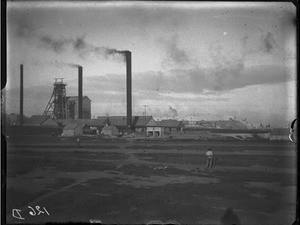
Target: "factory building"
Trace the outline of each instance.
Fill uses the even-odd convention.
[[[67,98],[66,96],[67,106],[67,118],[70,119],[77,119],[79,118],[78,107],[79,102],[78,100],[78,96],[68,96]],[[82,99],[82,119],[90,119],[91,117],[91,101],[87,96],[83,96]]]

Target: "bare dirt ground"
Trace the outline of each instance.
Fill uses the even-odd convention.
[[[7,155],[7,223],[80,222],[90,222],[90,220],[100,220],[105,224],[146,224],[154,220],[166,221],[171,220],[176,221],[181,224],[224,224],[237,221],[241,224],[292,224],[295,218],[296,180],[296,146],[291,143],[254,143],[234,142],[164,141],[135,142],[108,140],[97,143],[89,140],[83,140],[79,149],[74,141],[62,142],[54,139],[47,142],[30,141],[21,143],[8,142]],[[210,146],[215,154],[216,163],[212,170],[205,170],[205,150]],[[200,172],[193,171],[199,166]],[[40,207],[38,211],[36,206]]]

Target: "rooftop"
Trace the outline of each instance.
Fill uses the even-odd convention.
[[[51,117],[46,115],[45,116],[43,115],[34,115],[24,121],[24,124],[33,125],[37,125],[41,124],[45,121]]]
[[[67,98],[66,96],[67,100],[72,101],[78,101],[78,96],[67,96]],[[91,99],[87,96],[82,96],[82,99],[88,98],[91,102]]]
[[[73,129],[77,128],[75,127],[79,127],[83,128],[86,124],[82,123],[78,124],[79,123],[69,123],[71,124],[67,124],[64,128],[64,130]]]
[[[106,119],[108,118],[111,125],[120,126],[127,126],[127,116],[107,116],[109,117],[103,116],[98,117],[96,118],[104,121],[108,120]],[[154,117],[150,116],[132,116],[132,120],[133,126],[137,127],[140,126],[144,126]]]
[[[162,120],[157,122],[159,126],[164,127],[178,127],[182,126],[182,127],[184,126],[182,122],[183,121],[171,120]]]

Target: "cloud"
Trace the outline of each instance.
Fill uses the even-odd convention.
[[[272,33],[268,32],[268,33],[264,35],[263,34],[261,38],[262,46],[262,50],[266,52],[267,53],[271,53],[273,52],[275,47],[276,47],[276,42],[274,38],[274,35]]]
[[[210,45],[210,56],[214,67],[208,71],[209,76],[207,76],[210,84],[211,90],[217,91],[221,91],[225,90],[232,85],[235,81],[239,80],[242,74],[245,67],[245,57],[242,53],[240,56],[232,56],[231,52],[226,52],[223,46],[217,45]]]
[[[72,43],[72,39],[66,39],[62,38],[58,39],[55,39],[49,36],[41,36],[43,37],[39,37],[39,40],[42,48],[43,47],[45,49],[53,50],[54,52],[59,54],[65,51],[67,46],[68,45]]]
[[[245,106],[241,99],[248,105],[251,97],[256,99],[263,93],[268,93],[268,95],[259,97],[260,108],[252,108],[251,114],[253,110],[261,111],[261,107],[267,107],[267,112],[281,104],[286,95],[284,90],[280,89],[283,93],[269,91],[267,92],[260,92],[255,86],[249,87],[247,92],[244,91],[248,88],[240,89],[244,87],[259,84],[272,84],[284,82],[290,79],[289,77],[284,75],[284,69],[277,66],[261,66],[263,67],[244,68],[243,73],[235,79],[225,85],[220,87],[221,91],[214,91],[214,83],[205,77],[213,74],[196,68],[189,70],[174,70],[169,73],[153,72],[134,74],[133,79],[133,114],[142,115],[143,109],[142,105],[150,105],[147,109],[147,114],[162,118],[177,118],[181,116],[199,112],[212,112],[222,114],[230,114],[227,110],[235,110],[243,115],[247,115],[248,106]],[[126,79],[124,74],[108,74],[104,76],[87,77],[84,81],[84,95],[89,96],[92,101],[92,114],[103,115],[108,112],[111,115],[126,115]],[[24,111],[26,115],[43,113],[44,110],[53,90],[53,86],[51,84],[42,86],[27,87],[24,91],[25,106]],[[19,90],[17,88],[7,92],[8,99],[7,106],[8,111],[13,112],[18,112],[19,103]],[[77,95],[77,81],[68,82],[67,91],[68,95]],[[274,98],[268,107],[264,101],[275,95],[280,100],[278,105]],[[238,98],[239,100],[235,106],[231,98]],[[262,86],[262,90],[271,90],[266,86]],[[226,92],[239,88],[239,89],[233,92]]]
[[[242,51],[243,56],[246,57],[247,55],[261,53],[267,54],[271,54],[275,53],[275,51],[281,50],[275,39],[274,34],[270,32],[265,33],[262,29],[258,29],[260,30],[260,36],[257,40],[253,35],[246,34],[240,39],[241,43]]]
[[[33,86],[24,88],[24,114],[27,116],[35,114],[41,114],[43,113],[50,98],[53,90],[53,86],[49,85],[35,85]],[[19,112],[19,88],[14,88],[6,90],[6,109],[8,113],[14,112],[17,113]]]
[[[204,70],[204,69],[196,67],[191,69],[171,70],[163,72],[161,71],[151,71],[139,73],[134,73],[132,79],[132,89],[136,92],[150,92],[146,95],[153,97],[154,94],[166,94],[171,93],[192,94],[219,93],[258,84],[271,84],[285,82],[291,80],[292,78],[288,73],[285,67],[282,66],[270,65],[247,67],[243,67],[242,62],[236,62],[236,64],[232,63],[231,67],[218,69],[214,68]],[[124,74],[108,74],[104,76],[97,76],[89,77],[85,82],[89,87],[104,91],[120,91],[122,92],[126,90],[126,78]]]
[[[191,60],[185,50],[181,49],[180,48],[178,42],[178,35],[173,35],[170,39],[158,38],[158,41],[160,45],[162,45],[165,55],[165,59],[164,57],[162,65],[163,67],[166,65],[170,66],[179,65],[184,66],[182,65],[187,65],[189,64]]]

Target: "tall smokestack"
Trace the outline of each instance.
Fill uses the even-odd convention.
[[[78,119],[82,119],[82,97],[83,99],[82,92],[82,69],[84,69],[80,66],[78,66]]]
[[[22,127],[23,123],[23,64],[21,64],[20,67],[20,124]]]
[[[127,127],[130,127],[131,129],[132,119],[132,89],[131,72],[131,52],[127,50],[125,51],[126,61],[126,80],[127,98]]]

